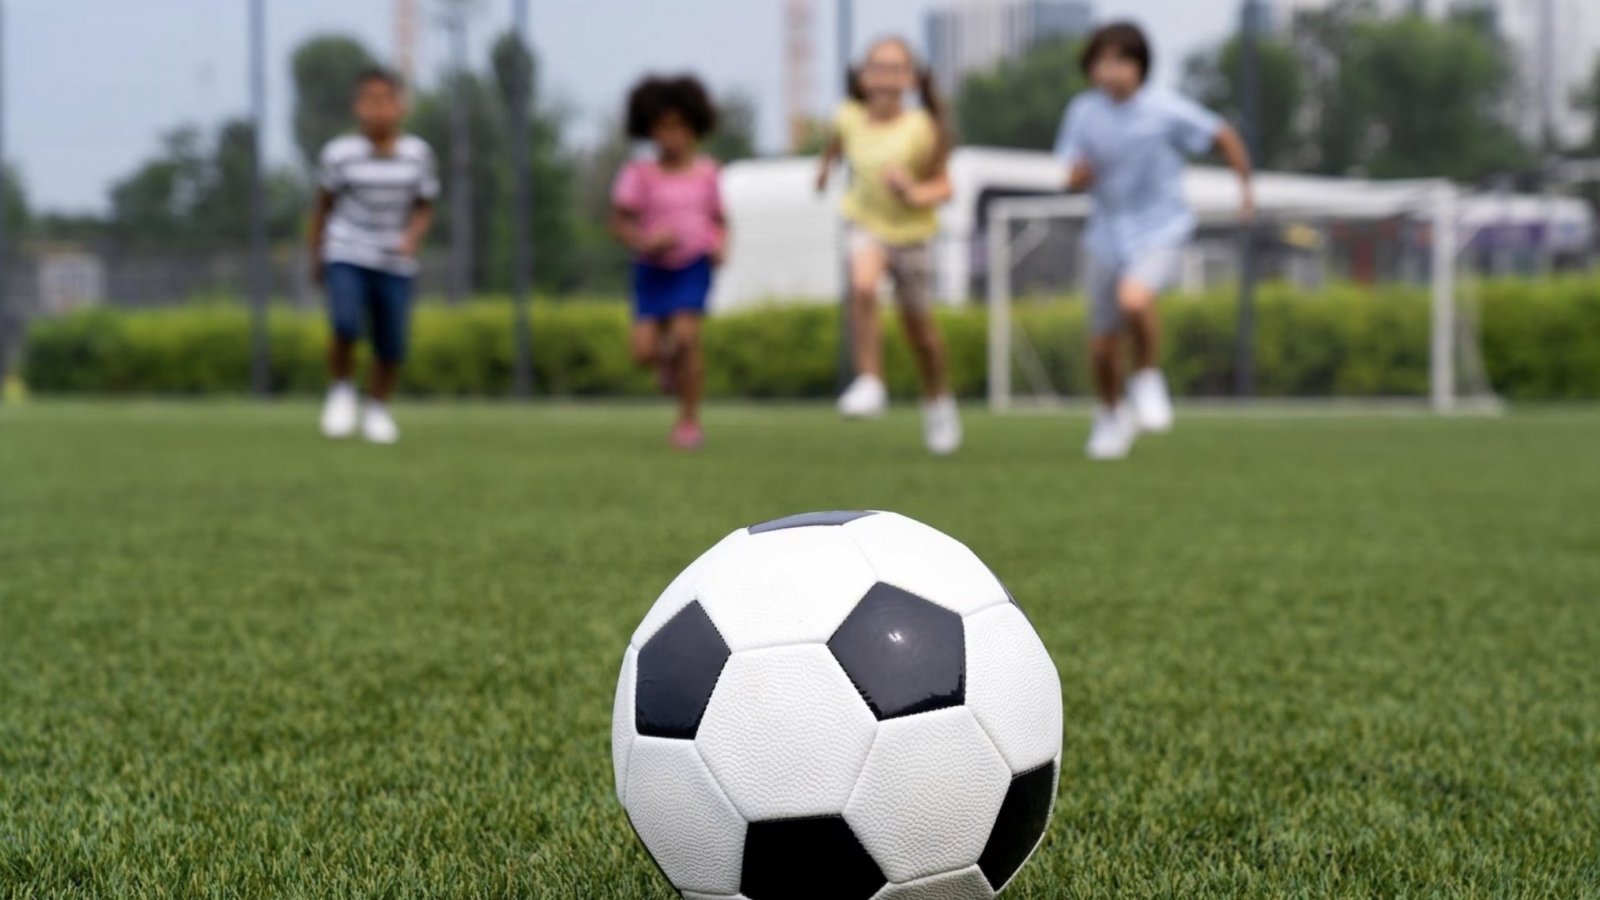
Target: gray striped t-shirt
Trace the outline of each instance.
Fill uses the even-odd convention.
[[[374,144],[364,136],[352,135],[332,140],[322,152],[320,184],[336,198],[324,237],[324,262],[345,263],[410,277],[416,273],[417,262],[398,253],[417,202],[435,200],[440,190],[435,156],[426,142],[412,135],[401,135],[389,156],[380,156]]]

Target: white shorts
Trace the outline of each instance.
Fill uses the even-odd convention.
[[[1109,265],[1089,254],[1086,284],[1091,335],[1098,337],[1119,331],[1125,326],[1125,315],[1119,301],[1120,286],[1126,280],[1131,280],[1159,295],[1170,289],[1176,281],[1181,264],[1182,248],[1177,246],[1151,248],[1141,252],[1122,267]]]
[[[877,250],[885,255],[888,265],[888,276],[894,288],[896,300],[902,308],[912,312],[925,312],[932,309],[934,300],[933,285],[934,278],[932,241],[927,241],[906,245],[893,245],[883,241],[861,227],[852,224],[848,227],[847,241],[851,255],[861,252]]]

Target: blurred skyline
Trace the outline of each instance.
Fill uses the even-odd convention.
[[[246,0],[146,0],[138,5],[104,0],[6,0],[7,148],[36,209],[57,212],[103,212],[109,186],[153,153],[164,133],[186,123],[206,126],[247,113]],[[585,0],[531,0],[533,42],[541,60],[543,99],[570,110],[569,143],[593,144],[616,115],[627,87],[646,70],[694,70],[721,92],[736,89],[752,94],[760,108],[760,148],[772,152],[783,145],[782,0]],[[295,46],[312,35],[334,32],[357,36],[384,59],[392,55],[392,0],[268,0],[269,95],[266,140],[271,163],[295,162],[290,130],[293,98],[287,63]],[[1145,23],[1157,44],[1159,81],[1174,82],[1185,56],[1220,39],[1234,27],[1236,0],[1094,0],[1100,19],[1130,17]],[[924,13],[951,0],[857,0],[857,48],[882,33],[903,34],[922,45]],[[819,114],[838,96],[831,0],[819,0]],[[485,66],[489,42],[510,24],[512,0],[482,0],[471,31],[475,66]],[[446,60],[433,4],[425,0],[418,73],[423,84],[435,81]]]

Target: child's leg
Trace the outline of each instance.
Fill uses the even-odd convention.
[[[698,312],[680,311],[673,316],[670,323],[670,332],[676,357],[678,394],[680,411],[679,423],[690,424],[698,423],[704,385],[704,363],[701,341],[702,317]]]
[[[326,269],[325,283],[328,296],[330,320],[332,334],[329,346],[328,361],[330,375],[335,382],[350,382],[354,376],[355,350],[361,336],[365,298],[360,271],[351,265],[333,264]]]
[[[638,318],[633,324],[630,339],[630,347],[633,360],[641,367],[651,367],[659,364],[663,331],[659,320],[652,318]]]
[[[386,405],[395,393],[409,342],[413,278],[380,272],[367,272],[375,358],[369,385],[369,396]]]
[[[925,399],[933,399],[948,395],[950,391],[946,348],[933,313],[931,251],[926,245],[912,248],[897,248],[891,251],[891,272],[894,279],[901,322],[917,364]]]
[[[1121,368],[1122,339],[1121,332],[1125,324],[1118,291],[1122,278],[1118,268],[1091,258],[1086,286],[1088,307],[1087,317],[1090,334],[1091,371],[1097,395],[1105,407],[1116,407],[1121,400],[1123,386]]]
[[[1135,370],[1143,370],[1156,367],[1159,357],[1161,331],[1156,303],[1157,291],[1132,278],[1124,278],[1118,286],[1118,305],[1127,321],[1133,349]]]
[[[883,375],[881,326],[877,309],[877,291],[888,268],[888,258],[883,246],[870,239],[852,241],[850,265],[851,283],[851,311],[854,361],[858,375],[870,375],[881,379]]]

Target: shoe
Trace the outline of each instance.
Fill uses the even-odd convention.
[[[864,374],[857,377],[839,399],[837,405],[839,411],[845,418],[875,418],[883,416],[887,410],[888,400],[886,387],[881,379],[876,376]]]
[[[691,451],[700,449],[704,443],[704,430],[698,423],[680,422],[674,428],[671,434],[670,443],[676,450]]]
[[[329,389],[321,417],[320,424],[321,433],[327,438],[333,439],[347,438],[354,434],[357,425],[359,406],[356,391],[348,382],[338,382]]]
[[[400,435],[398,426],[385,406],[377,401],[370,401],[363,413],[361,420],[361,429],[363,438],[370,443],[381,445],[391,445],[398,442]]]
[[[1174,416],[1172,404],[1166,380],[1159,369],[1149,368],[1134,373],[1127,382],[1128,398],[1136,425],[1143,432],[1161,434],[1169,432],[1173,426]]]
[[[1125,459],[1130,452],[1136,432],[1126,404],[1110,409],[1102,405],[1097,409],[1091,433],[1086,448],[1087,455],[1091,460],[1104,461]]]
[[[945,395],[934,399],[924,401],[922,407],[925,442],[930,452],[937,456],[949,456],[960,448],[964,436],[958,407],[952,395]]]

